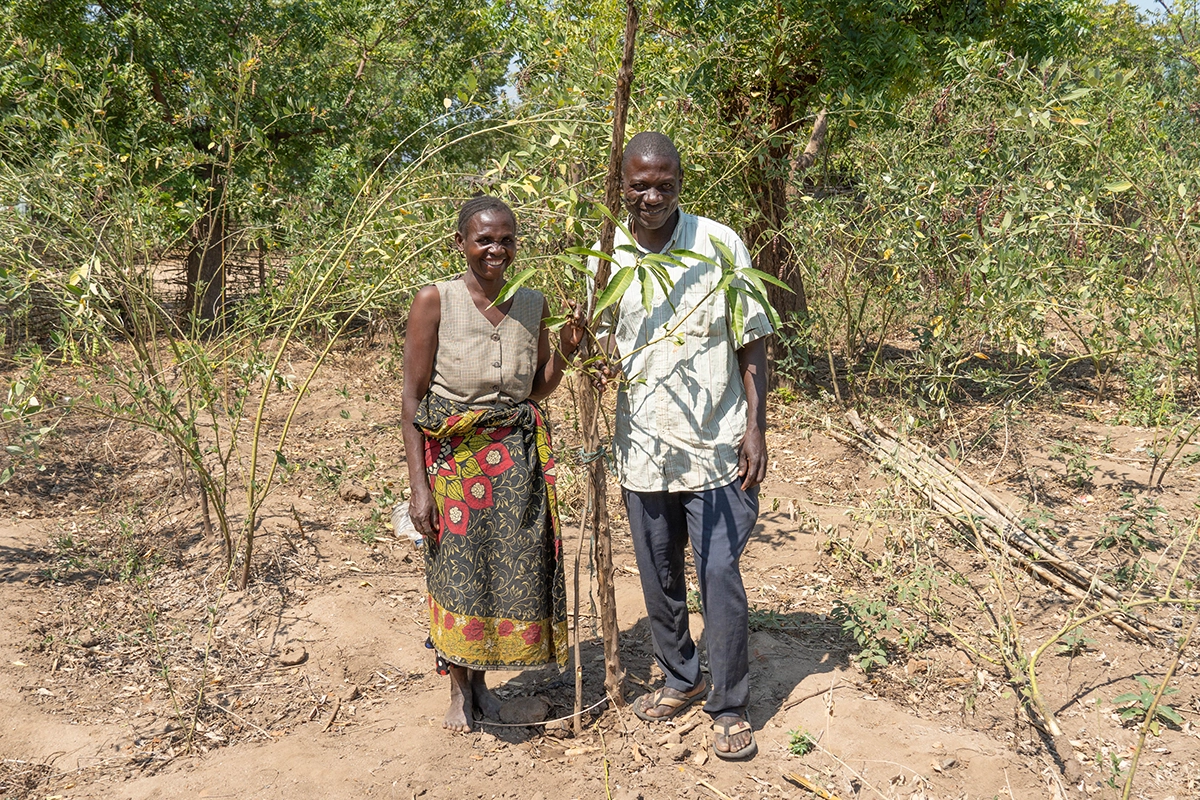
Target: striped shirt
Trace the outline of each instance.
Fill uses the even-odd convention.
[[[666,267],[673,284],[668,299],[656,282],[650,313],[644,309],[641,283],[635,280],[620,300],[615,336],[627,385],[618,393],[613,445],[620,483],[631,491],[701,491],[730,484],[737,478],[740,445],[747,426],[747,403],[736,349],[773,332],[762,305],[743,295],[744,324],[740,337],[735,341],[724,294],[711,292],[721,277],[720,268],[694,258],[682,258],[683,266]],[[713,237],[731,249],[738,269],[751,267],[748,249],[731,229],[714,221],[682,212],[672,237],[662,252],[688,250],[720,261]],[[620,266],[635,265],[637,256],[617,248],[615,256]],[[633,244],[618,229],[614,246]]]

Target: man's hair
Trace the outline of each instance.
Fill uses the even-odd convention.
[[[674,163],[680,175],[682,175],[682,166],[679,152],[670,138],[662,133],[654,131],[644,131],[633,136],[624,149],[622,161],[622,173],[634,157],[640,157],[644,159],[665,159]]]
[[[501,212],[508,215],[513,222],[514,232],[517,226],[515,214],[505,202],[495,196],[480,195],[465,202],[459,209],[457,220],[457,232],[465,237],[470,220],[480,213],[495,211]]]

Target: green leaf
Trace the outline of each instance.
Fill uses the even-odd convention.
[[[668,254],[652,253],[642,256],[641,261],[650,264],[666,267],[686,267],[686,264],[677,256],[678,251],[673,251]]]
[[[720,266],[719,261],[691,250],[681,248],[672,250],[670,254],[680,260],[686,258],[691,259],[716,266]]]
[[[768,273],[754,268],[747,268],[738,270],[738,276],[753,277],[759,281],[771,284],[790,293],[795,291],[783,281]]]
[[[760,287],[748,286],[740,286],[734,283],[733,291],[749,296],[756,300],[765,311],[772,326],[777,331],[782,328],[782,321],[778,313],[771,304]]]
[[[614,257],[599,250],[585,247],[571,247],[566,249],[566,252],[570,254],[596,258],[613,263],[617,263]]]
[[[1157,714],[1162,717],[1177,725],[1181,725],[1184,721],[1183,717],[1175,711],[1171,706],[1159,705],[1157,708]]]
[[[647,315],[651,313],[653,307],[654,289],[654,284],[650,277],[649,271],[643,267],[637,268],[637,278],[641,285],[641,295],[642,305]]]
[[[519,288],[533,276],[537,271],[536,267],[528,267],[520,272],[506,283],[491,306],[497,306],[505,302],[515,294]]]
[[[606,206],[601,204],[597,206],[603,216],[607,219],[613,222],[617,229],[620,230],[628,241],[632,242],[637,241],[626,225],[615,217]]]
[[[734,343],[740,343],[744,332],[745,316],[744,303],[741,296],[734,290],[726,291],[726,300],[727,306],[730,311],[730,326]]]
[[[733,269],[737,268],[736,261],[732,251],[729,247],[714,236],[710,236],[710,241],[719,254],[723,263],[722,266]]]
[[[605,309],[621,298],[632,282],[635,276],[633,268],[626,266],[618,270],[597,300],[593,313],[596,317]]]
[[[1055,103],[1058,104],[1069,102],[1082,98],[1092,93],[1092,89],[1084,87],[1074,90],[1061,98]]]
[[[551,258],[561,262],[576,271],[586,274],[590,274],[585,265],[577,258],[573,258],[567,255],[561,254],[553,254]]]
[[[1115,194],[1122,193],[1132,188],[1134,184],[1128,181],[1120,181],[1104,185],[1104,189]]]

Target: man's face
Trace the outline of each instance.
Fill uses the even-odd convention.
[[[637,226],[645,230],[657,230],[674,221],[675,213],[678,208],[682,177],[679,165],[669,158],[635,155],[627,162],[622,175],[622,187],[626,209]]]

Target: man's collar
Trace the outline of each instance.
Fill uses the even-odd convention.
[[[679,215],[671,235],[666,244],[658,253],[668,253],[677,248],[677,242],[683,230],[685,218],[689,220],[692,216],[679,207]],[[646,254],[653,252],[644,247],[634,238],[629,243],[634,245],[641,253]],[[632,232],[632,217],[627,217],[625,222],[626,228]]]

